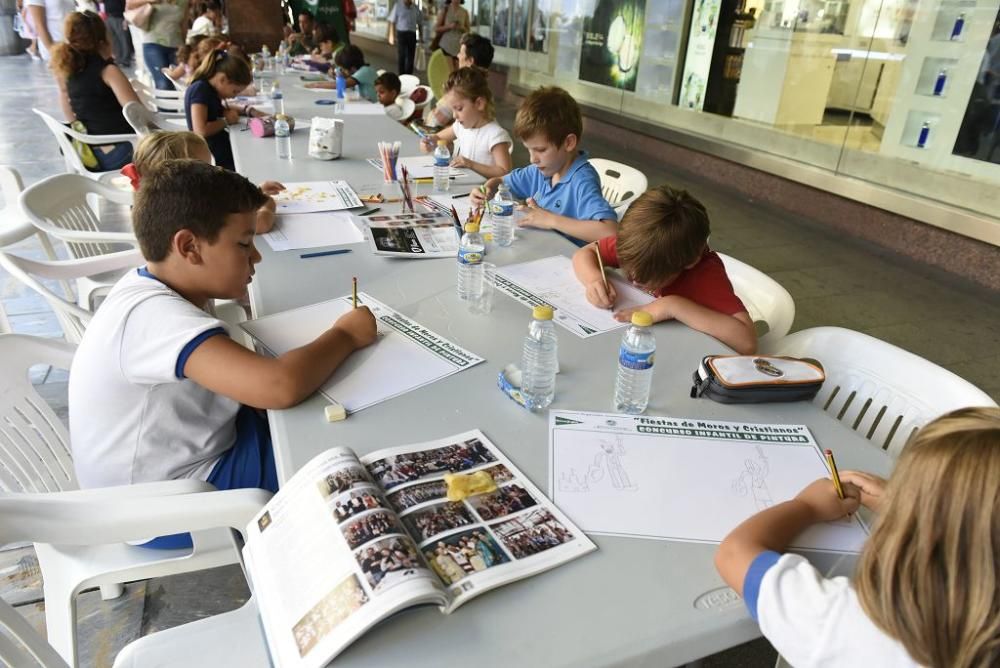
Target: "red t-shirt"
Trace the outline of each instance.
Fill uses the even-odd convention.
[[[696,303],[727,315],[731,315],[748,311],[741,300],[736,296],[721,259],[716,252],[706,249],[698,263],[689,269],[684,270],[670,283],[656,290],[653,294],[656,297],[675,295],[687,298]],[[613,235],[601,239],[597,242],[602,261],[606,266],[620,267],[617,252],[617,237]]]

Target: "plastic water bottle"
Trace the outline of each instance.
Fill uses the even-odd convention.
[[[345,110],[346,79],[340,69],[338,67],[336,74],[336,104],[335,111],[341,113]]]
[[[277,159],[291,159],[291,151],[290,126],[285,115],[281,114],[275,116],[274,128],[274,132],[276,144]]]
[[[555,392],[555,378],[558,367],[558,346],[553,320],[553,308],[547,305],[541,305],[533,307],[533,318],[527,335],[524,340],[521,366],[522,374],[521,393],[528,408],[533,411],[543,410],[552,403]]]
[[[493,239],[497,245],[504,247],[510,246],[513,242],[514,230],[514,208],[515,204],[513,196],[505,183],[501,182],[490,206],[490,213],[493,224]]]
[[[471,302],[480,298],[482,294],[482,264],[485,251],[485,243],[479,232],[479,223],[466,223],[465,232],[461,238],[457,258],[457,265],[458,269],[457,284],[458,295],[460,299]],[[474,309],[475,305],[470,303],[470,308]]]
[[[433,181],[433,186],[434,192],[441,193],[445,193],[449,191],[450,185],[450,167],[451,155],[446,142],[440,139],[433,153],[434,162]]]
[[[284,114],[284,109],[283,94],[279,83],[276,79],[272,82],[271,93],[271,98],[275,111],[276,115]]]
[[[649,399],[656,345],[655,337],[650,327],[653,323],[652,316],[643,310],[632,313],[631,325],[624,334],[619,353],[619,360],[614,399],[616,411],[631,414],[642,414],[646,409]]]

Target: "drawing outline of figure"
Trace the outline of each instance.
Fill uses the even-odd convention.
[[[745,469],[732,483],[732,490],[739,496],[745,497],[749,494],[752,495],[757,510],[761,511],[773,505],[774,502],[766,483],[769,472],[769,461],[758,444],[755,448],[758,455],[754,458],[747,458],[744,462]]]
[[[576,470],[571,468],[568,472],[561,472],[559,484],[560,490],[566,492],[584,492],[589,491],[589,486],[586,477],[580,477]]]
[[[599,444],[600,451],[595,455],[594,462],[588,470],[588,479],[595,483],[599,482],[604,478],[605,473],[609,476],[612,487],[618,490],[636,490],[637,486],[633,485],[627,471],[622,463],[622,458],[626,453],[622,442],[622,438],[619,434],[613,441],[601,440]]]

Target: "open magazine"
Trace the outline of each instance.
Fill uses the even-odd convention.
[[[445,257],[455,259],[460,241],[452,214],[439,211],[420,212],[387,214],[353,218],[357,224],[368,229],[366,237],[370,250],[376,255],[421,259]]]
[[[382,450],[360,458],[348,448],[332,448],[309,461],[271,500],[248,527],[243,556],[257,600],[268,645],[276,666],[323,666],[371,627],[404,608],[432,603],[448,614],[469,600],[489,590],[558,566],[597,548],[478,429],[434,441]],[[449,502],[444,474],[488,471],[497,489]]]

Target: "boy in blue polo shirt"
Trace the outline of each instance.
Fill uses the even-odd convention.
[[[616,213],[602,195],[599,174],[589,163],[587,152],[578,149],[582,131],[582,116],[576,101],[563,89],[556,87],[543,87],[530,94],[521,105],[516,115],[514,132],[529,151],[532,165],[516,169],[502,178],[515,197],[526,201],[519,224],[525,226],[556,230],[578,245],[595,241],[615,233],[617,221]],[[498,176],[485,182],[485,192],[477,190],[470,194],[473,205],[477,206],[492,197],[501,180]]]

